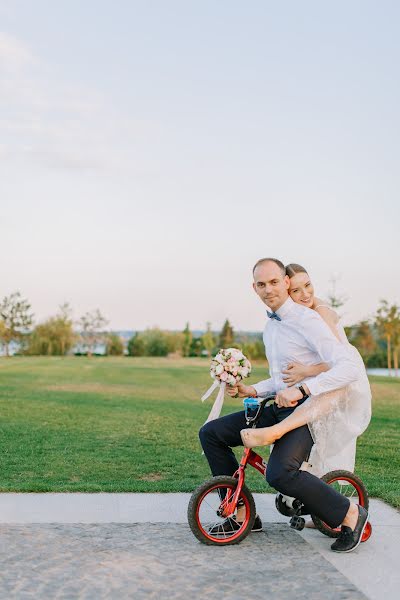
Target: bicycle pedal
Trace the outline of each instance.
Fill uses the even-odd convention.
[[[295,529],[296,530],[301,531],[305,526],[305,519],[301,517],[297,516],[293,516],[290,520],[290,527]]]

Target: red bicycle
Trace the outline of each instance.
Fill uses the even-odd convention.
[[[253,526],[256,515],[255,501],[252,494],[245,483],[245,468],[250,465],[262,474],[265,479],[267,464],[264,459],[251,449],[245,448],[240,463],[239,467],[232,477],[228,476],[219,476],[213,477],[202,484],[193,492],[188,507],[188,521],[191,529],[196,538],[204,544],[213,545],[222,545],[237,544],[247,537]],[[340,493],[368,510],[369,503],[368,494],[364,485],[360,478],[348,471],[342,470],[336,470],[326,474],[321,479],[333,487]],[[275,501],[277,510],[282,514],[291,518],[289,525],[297,530],[303,529],[306,520],[302,517],[304,506],[300,500],[288,497],[278,492]],[[246,424],[256,427],[266,403],[274,400],[276,396],[269,396],[256,404],[255,413],[251,417],[251,406],[244,399]],[[332,528],[315,515],[310,515],[317,529],[327,536],[334,538],[338,537],[340,533],[340,527]],[[239,523],[235,519],[235,526],[229,532],[221,524],[227,519],[234,519],[238,505],[242,508],[243,521]],[[369,521],[363,533],[362,542],[367,541],[372,534],[372,527]]]

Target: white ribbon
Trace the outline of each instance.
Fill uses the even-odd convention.
[[[204,423],[217,419],[220,415],[222,408],[224,400],[224,396],[226,387],[226,382],[220,382],[215,380],[211,387],[207,391],[202,397],[201,399],[203,402],[212,394],[214,390],[218,387],[220,388],[217,396],[212,407],[207,419]]]

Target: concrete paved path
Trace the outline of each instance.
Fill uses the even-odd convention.
[[[279,514],[274,507],[274,494],[255,494],[256,505],[264,525],[263,533],[251,535],[238,547],[216,548],[205,547],[195,540],[187,526],[186,515],[189,494],[13,494],[0,494],[0,548],[3,559],[0,598],[114,598],[177,598],[217,596],[221,598],[262,598],[270,591],[279,600],[324,598],[346,599],[395,600],[399,597],[400,575],[398,567],[400,538],[400,513],[378,500],[371,500],[370,512],[374,535],[351,554],[339,555],[329,551],[332,540],[313,530],[305,530],[299,534],[287,526],[288,519]],[[285,583],[275,584],[277,573],[285,572]]]

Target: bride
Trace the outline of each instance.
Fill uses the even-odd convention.
[[[363,360],[355,347],[351,346],[359,367],[359,374],[356,381],[344,388],[319,395],[310,397],[284,420],[270,427],[255,429],[242,429],[241,435],[244,446],[249,447],[268,445],[272,444],[286,433],[307,423],[314,442],[309,461],[310,465],[309,469],[314,475],[319,476],[336,469],[354,470],[357,437],[367,428],[371,417],[371,392]],[[294,301],[319,313],[340,342],[344,344],[349,344],[343,327],[336,312],[315,296],[313,286],[307,272],[302,266],[293,263],[286,266],[286,273],[290,279],[289,293]],[[292,386],[329,369],[329,365],[322,363],[310,366],[291,362],[283,372],[285,384]]]

